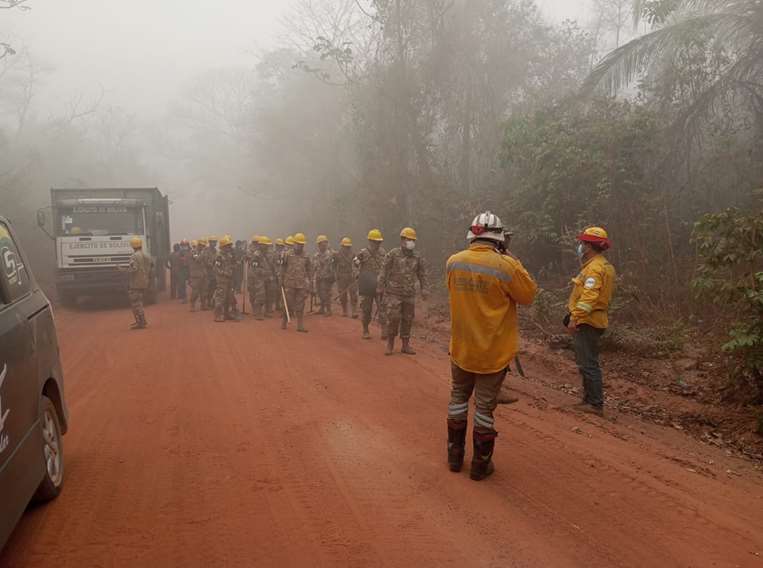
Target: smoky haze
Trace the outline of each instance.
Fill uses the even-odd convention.
[[[646,15],[635,29],[632,0],[457,0],[451,1],[293,0],[289,2],[230,0],[220,3],[175,0],[119,2],[27,0],[15,8],[0,10],[0,40],[14,48],[0,60],[0,179],[4,214],[13,218],[43,264],[52,265],[50,244],[35,226],[35,211],[49,204],[49,187],[157,186],[171,198],[172,240],[227,233],[244,240],[257,232],[280,238],[297,231],[329,235],[335,244],[345,234],[362,242],[368,229],[375,226],[394,236],[405,224],[421,228],[421,244],[438,260],[460,246],[473,211],[488,207],[512,215],[512,225],[548,242],[549,255],[584,217],[558,218],[565,205],[541,214],[534,209],[549,183],[524,173],[516,159],[527,144],[511,149],[511,125],[544,109],[555,108],[579,94],[587,76],[602,56],[653,25]],[[641,92],[630,77],[620,87],[624,96],[656,94],[647,84]],[[684,87],[666,79],[665,101]],[[609,181],[584,180],[579,186],[609,187]]]

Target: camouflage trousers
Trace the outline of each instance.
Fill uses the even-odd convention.
[[[268,314],[272,313],[275,300],[275,283],[272,278],[255,278],[249,277],[247,284],[248,292],[250,301],[254,315],[258,316],[264,313]]]
[[[207,278],[205,279],[206,287],[206,298],[208,306],[214,306],[214,295],[217,287],[216,276],[208,274]]]
[[[387,331],[388,337],[395,337],[399,334],[402,339],[410,339],[412,327],[415,316],[415,297],[403,297],[391,295],[386,295],[384,301],[387,323]]]
[[[227,280],[217,279],[217,285],[214,292],[214,303],[215,317],[218,318],[224,317],[226,320],[237,313],[237,305],[232,280]]]
[[[470,397],[474,394],[475,402],[474,428],[475,432],[493,437],[497,434],[494,427],[494,412],[497,406],[497,399],[506,376],[507,370],[492,374],[477,374],[466,371],[451,363],[451,396],[448,411],[448,423],[454,426],[465,426],[468,419],[468,410]]]
[[[130,289],[128,292],[128,297],[130,302],[133,315],[134,315],[135,321],[139,323],[145,320],[144,303],[145,290],[141,289]]]
[[[317,293],[321,306],[321,310],[324,312],[331,312],[332,302],[331,294],[334,282],[334,278],[322,278],[317,280]]]
[[[197,302],[201,302],[202,307],[206,307],[208,292],[206,288],[206,277],[193,277],[190,282],[192,289],[191,298],[190,300],[192,309],[195,309]]]
[[[366,327],[372,322],[374,315],[374,303],[377,309],[379,322],[383,329],[386,327],[387,320],[384,303],[379,301],[379,296],[361,296],[361,302],[362,322]]]
[[[290,315],[303,315],[306,301],[309,295],[309,290],[301,288],[286,288],[286,298]],[[286,319],[286,313],[284,309],[284,319]]]
[[[358,287],[354,278],[351,275],[347,277],[339,277],[337,285],[340,296],[340,302],[345,313],[348,311],[348,303],[353,317],[356,313],[358,304]]]

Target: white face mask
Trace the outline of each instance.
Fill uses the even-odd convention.
[[[416,245],[416,242],[411,240],[407,240],[405,243],[405,248],[408,250],[414,250]]]
[[[579,243],[576,250],[576,253],[579,259],[582,260],[585,254],[585,247],[583,243]]]

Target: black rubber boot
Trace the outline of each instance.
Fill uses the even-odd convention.
[[[362,338],[366,340],[370,340],[371,338],[370,332],[369,329],[369,325],[365,323],[363,323],[363,327]]]
[[[465,442],[467,430],[467,426],[466,422],[456,422],[448,420],[448,463],[450,471],[455,472],[460,472],[463,465],[465,453]]]
[[[385,355],[390,356],[394,354],[395,338],[394,336],[389,336],[387,339],[387,347],[385,353]]]
[[[475,431],[473,434],[473,455],[470,476],[471,480],[479,481],[484,479],[491,475],[494,471],[494,466],[492,460],[496,434],[481,434]]]

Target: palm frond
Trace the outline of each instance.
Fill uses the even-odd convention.
[[[584,96],[590,96],[598,86],[603,84],[608,92],[613,94],[629,84],[645,70],[650,63],[675,50],[683,43],[687,33],[701,29],[705,33],[717,38],[727,38],[741,34],[740,27],[747,27],[747,23],[734,13],[722,12],[705,14],[676,14],[668,25],[637,38],[613,51],[597,64],[584,83],[581,91]]]

